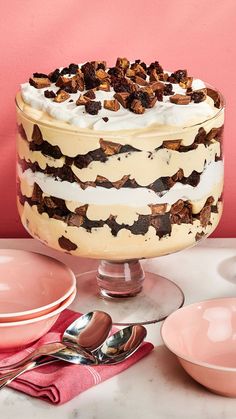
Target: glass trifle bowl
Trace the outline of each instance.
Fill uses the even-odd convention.
[[[177,72],[165,76],[166,80],[159,82],[159,91],[148,92],[156,98],[154,105],[139,113],[125,107],[124,97],[119,97],[113,90],[116,86],[112,75],[108,76],[111,86],[108,93],[97,86],[91,90],[85,85],[61,102],[55,102],[55,98],[62,93],[58,83],[50,80],[50,90],[44,85],[25,84],[16,97],[18,129],[17,151],[18,195],[17,202],[21,221],[30,234],[52,248],[78,256],[101,260],[96,272],[91,271],[78,277],[79,292],[86,296],[86,308],[91,309],[95,307],[109,312],[116,323],[147,323],[161,320],[183,304],[184,296],[179,287],[168,279],[152,273],[145,273],[139,260],[166,255],[192,246],[213,232],[221,218],[223,181],[222,136],[224,117],[224,105],[220,94],[212,88],[200,85],[200,89],[192,89],[186,85],[190,78],[185,73],[179,84],[174,77]],[[95,114],[85,114],[85,103],[78,107],[75,103],[84,101],[85,93],[92,90],[96,93],[96,99],[118,103],[123,113],[117,118],[118,110],[105,108]],[[137,92],[147,89],[138,78],[138,87],[132,97],[145,107]],[[67,75],[67,81],[79,75],[86,80],[86,75],[78,67],[77,72]],[[170,94],[160,97],[161,84]],[[73,113],[73,118],[68,121],[65,110]],[[172,84],[172,90],[165,87]],[[83,120],[89,121],[86,127]]]

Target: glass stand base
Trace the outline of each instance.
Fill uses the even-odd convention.
[[[112,318],[114,324],[120,325],[137,324],[148,324],[158,322],[164,319],[174,311],[182,306],[184,302],[184,295],[182,291],[176,284],[161,276],[151,273],[145,272],[145,278],[142,289],[139,293],[131,297],[110,297],[103,293],[103,296],[97,282],[97,271],[92,271],[77,275],[77,288],[78,292],[75,300],[71,307],[77,311],[84,313],[94,310],[101,310],[109,313]]]

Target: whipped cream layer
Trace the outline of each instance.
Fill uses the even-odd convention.
[[[25,181],[31,187],[36,183],[42,190],[45,194],[68,201],[76,201],[82,204],[113,205],[125,205],[133,207],[140,207],[152,204],[161,204],[163,203],[172,204],[180,199],[193,201],[200,200],[204,197],[210,195],[212,190],[215,185],[222,181],[223,177],[223,161],[212,162],[206,167],[201,175],[199,184],[195,187],[177,182],[170,190],[159,193],[153,191],[145,188],[126,188],[116,189],[114,188],[108,189],[101,187],[88,187],[84,190],[76,183],[71,183],[67,181],[61,181],[54,178],[41,172],[34,172],[28,169],[23,173],[19,165],[18,169],[18,174],[21,181]]]
[[[36,89],[28,83],[21,84],[21,93],[23,100],[21,108],[25,113],[29,114],[36,119],[46,123],[54,121],[55,126],[57,121],[63,122],[67,125],[79,128],[87,128],[99,131],[115,131],[145,128],[153,125],[162,126],[170,126],[185,127],[200,123],[215,116],[220,110],[215,108],[213,100],[209,97],[204,101],[200,103],[196,103],[192,102],[187,105],[180,105],[169,102],[169,96],[163,96],[163,102],[157,101],[153,108],[147,109],[144,114],[136,114],[121,106],[119,110],[116,112],[102,108],[97,115],[91,115],[85,112],[84,106],[76,106],[75,102],[85,91],[72,94],[65,102],[57,103],[45,97],[43,92],[49,88]],[[96,101],[101,101],[114,99],[113,95],[115,92],[112,87],[108,93],[100,90],[96,90]],[[204,89],[205,83],[199,79],[194,79],[192,85],[193,90]],[[186,89],[181,88],[179,84],[173,82],[173,93],[185,95]],[[54,92],[58,92],[58,87],[53,83],[49,89]],[[104,121],[103,117],[108,117],[108,122]],[[69,101],[73,98],[73,102]]]

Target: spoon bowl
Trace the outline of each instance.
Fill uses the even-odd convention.
[[[124,360],[134,353],[138,348],[141,344],[147,335],[147,331],[144,326],[140,325],[132,325],[120,330],[106,339],[102,346],[95,351],[94,354],[98,359],[99,363],[106,364],[115,364]]]
[[[112,320],[110,316],[106,313],[102,311],[92,311],[80,317],[73,322],[65,331],[62,339],[63,343],[70,344],[70,343],[75,344],[82,348],[85,348],[89,351],[93,351],[97,349],[107,338],[110,332],[112,325]]]
[[[92,364],[96,358],[96,364],[109,365],[116,364],[125,360],[136,351],[146,337],[147,332],[144,326],[140,325],[132,325],[120,330],[115,333],[106,339],[102,346],[92,352],[92,358],[90,358]],[[71,346],[57,352],[50,356],[69,362],[77,364],[81,364],[79,357],[81,356],[80,352],[82,348],[72,344]],[[87,349],[84,353],[85,358],[86,356]]]

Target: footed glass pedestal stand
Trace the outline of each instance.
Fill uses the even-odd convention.
[[[114,324],[126,325],[127,324],[145,324],[154,323],[164,319],[175,310],[182,306],[184,302],[184,294],[178,286],[169,280],[156,274],[145,272],[139,260],[127,260],[118,262],[102,260],[99,265],[97,271],[91,271],[77,275],[78,283],[78,299],[83,300],[83,306],[78,306],[83,313],[88,311],[92,308],[108,312],[112,317]]]

